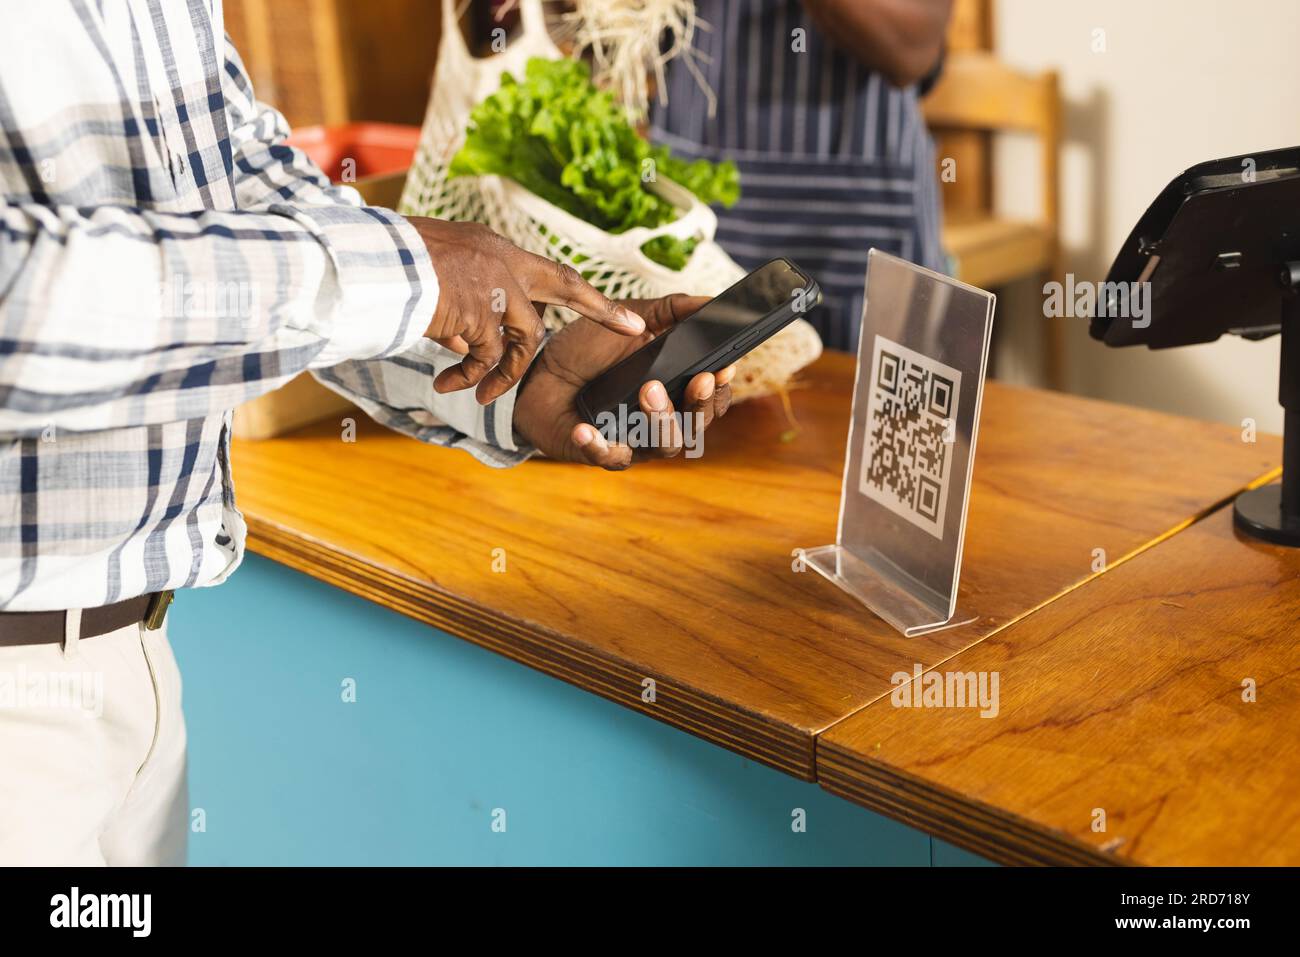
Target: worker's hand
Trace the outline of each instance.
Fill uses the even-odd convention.
[[[683,436],[662,382],[647,382],[639,392],[640,411],[658,438],[650,448],[632,449],[627,445],[608,442],[596,428],[582,419],[576,406],[576,396],[583,385],[658,335],[668,331],[708,301],[707,297],[675,295],[653,300],[628,300],[621,303],[644,317],[647,332],[635,338],[617,335],[581,318],[554,335],[539,354],[518,392],[514,413],[514,426],[517,437],[552,458],[585,463],[613,470],[623,469],[643,458],[676,456],[682,449]],[[685,391],[685,415],[697,415],[695,436],[729,408],[734,365],[715,374],[702,373],[692,378]]]
[[[582,279],[576,270],[520,249],[481,224],[452,222],[420,217],[408,218],[426,244],[439,284],[438,304],[425,336],[467,355],[459,364],[444,370],[433,382],[435,390],[444,394],[477,385],[476,399],[485,405],[508,391],[526,371],[545,332],[534,302],[565,305],[611,333],[611,340],[639,336],[646,328],[642,318],[611,301]]]

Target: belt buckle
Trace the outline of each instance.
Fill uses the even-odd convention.
[[[151,631],[160,629],[163,625],[168,608],[173,600],[175,593],[171,590],[166,590],[154,594],[150,600],[143,622],[146,629]]]

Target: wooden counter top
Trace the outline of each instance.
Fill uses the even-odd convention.
[[[814,778],[814,736],[890,691],[893,672],[937,664],[1094,576],[1094,549],[1103,548],[1111,565],[1191,521],[1276,465],[1280,449],[1273,437],[1245,445],[1234,429],[1061,395],[988,385],[979,443],[959,605],[976,623],[906,640],[813,572],[792,572],[792,550],[834,541],[853,369],[851,357],[830,353],[807,371],[792,400],[803,432],[792,442],[779,441],[787,425],[776,399],[742,404],[708,435],[703,458],[643,464],[622,475],[542,460],[495,472],[459,452],[423,446],[359,418],[356,443],[341,442],[339,425],[328,421],[281,439],[235,443],[234,466],[239,505],[248,519],[254,551],[794,775]],[[504,549],[506,571],[493,572],[495,549]],[[645,678],[656,681],[654,702],[643,701]]]
[[[999,861],[1011,863],[1136,863],[1162,865],[1300,865],[1300,619],[1300,552],[1237,537],[1232,527],[1231,508],[1226,508],[957,657],[943,669],[999,673],[1000,713],[987,719],[968,709],[895,708],[886,698],[819,737],[818,768],[823,787]],[[1105,832],[1093,832],[1095,809],[1105,810]],[[1254,682],[1256,701],[1243,701],[1246,680]]]

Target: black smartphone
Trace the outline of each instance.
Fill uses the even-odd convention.
[[[600,427],[602,413],[611,413],[618,419],[621,406],[629,413],[639,410],[638,393],[645,381],[661,380],[674,406],[680,411],[684,390],[693,376],[706,371],[716,372],[731,364],[798,317],[804,315],[821,301],[821,290],[815,280],[788,259],[777,258],[756,269],[686,319],[586,384],[578,394],[578,409],[588,421]]]

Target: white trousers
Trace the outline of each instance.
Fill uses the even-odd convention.
[[[181,680],[164,628],[152,632],[137,624],[97,637],[48,644],[0,648],[0,866],[28,865],[135,866],[184,864],[189,812],[186,782],[186,738],[181,705]]]

